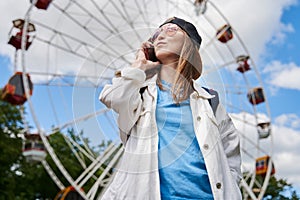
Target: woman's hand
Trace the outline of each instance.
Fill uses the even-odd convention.
[[[138,68],[144,71],[152,70],[152,69],[156,68],[161,64],[158,61],[154,62],[150,60],[147,60],[146,57],[145,50],[148,48],[153,48],[151,43],[147,41],[142,44],[140,49],[139,49],[137,53],[136,58],[132,64],[132,67]]]

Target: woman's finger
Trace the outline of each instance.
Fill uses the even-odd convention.
[[[139,48],[136,55],[136,59],[146,59],[145,52],[144,53],[144,48],[140,48],[140,50]]]
[[[140,47],[145,48],[152,48],[153,46],[153,44],[151,42],[147,41],[141,44],[143,45]]]

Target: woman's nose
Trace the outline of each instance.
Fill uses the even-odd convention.
[[[165,38],[166,35],[164,34],[166,34],[165,31],[161,31],[157,37],[156,41],[157,40],[160,40],[164,38]]]

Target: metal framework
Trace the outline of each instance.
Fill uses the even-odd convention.
[[[243,171],[245,175],[240,185],[244,191],[244,199],[262,199],[266,189],[271,173],[272,159],[268,162],[268,170],[262,183],[256,179],[255,166],[255,159],[262,155],[268,155],[272,158],[272,151],[273,147],[272,134],[266,139],[259,139],[257,132],[257,124],[266,117],[271,122],[269,105],[266,97],[264,106],[250,105],[246,97],[247,93],[251,88],[259,86],[263,88],[262,81],[254,62],[250,57],[251,72],[240,73],[236,71],[236,58],[241,55],[249,56],[249,52],[233,26],[234,39],[222,45],[217,39],[216,32],[222,25],[230,23],[213,1],[202,1],[206,8],[200,13],[193,0],[159,0],[133,0],[101,1],[91,0],[85,1],[69,0],[53,1],[48,10],[42,13],[37,11],[34,5],[38,0],[34,0],[30,5],[25,17],[25,24],[23,28],[21,60],[22,71],[43,79],[33,83],[40,88],[46,88],[51,112],[55,122],[54,129],[45,129],[45,123],[41,121],[28,90],[27,79],[24,72],[23,77],[30,115],[50,156],[63,175],[84,199],[99,199],[113,176],[112,170],[116,165],[122,154],[122,148],[117,144],[112,143],[100,156],[95,156],[82,138],[83,147],[70,138],[64,135],[65,140],[77,159],[83,170],[82,174],[77,177],[72,177],[62,163],[46,137],[48,135],[58,130],[62,132],[69,128],[78,128],[81,124],[93,119],[110,127],[110,133],[104,133],[99,130],[104,136],[118,134],[112,111],[103,108],[91,110],[87,113],[78,112],[74,115],[70,101],[66,89],[61,89],[61,86],[67,86],[76,91],[80,88],[92,88],[94,93],[111,79],[115,70],[130,64],[140,43],[147,39],[162,20],[174,15],[179,15],[193,22],[197,27],[204,40],[200,51],[202,55],[205,67],[202,80],[204,84],[217,89],[220,93],[222,102],[232,114],[232,118],[243,125],[239,129],[242,142]],[[46,52],[39,63],[31,50],[26,50],[26,33],[29,22],[36,26],[37,32],[34,43],[39,50]],[[65,187],[45,160],[41,162],[60,190]],[[71,111],[72,115],[63,119],[59,117],[62,108]],[[88,191],[80,190],[92,179],[93,184]],[[60,90],[58,99],[51,88]],[[81,154],[90,160],[89,165],[81,158]],[[15,70],[17,70],[18,62],[16,51],[15,60]],[[70,63],[75,68],[63,68]],[[98,170],[102,171],[101,175],[97,176]],[[31,67],[41,65],[40,69]],[[254,132],[247,132],[248,128]],[[53,16],[59,16],[56,20]]]

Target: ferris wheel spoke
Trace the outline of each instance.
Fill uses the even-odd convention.
[[[250,121],[245,119],[241,119],[241,117],[237,117],[236,115],[230,115],[230,117],[234,119],[243,123],[243,124],[248,125],[252,127],[255,127],[256,129],[257,125],[258,124],[255,124]]]
[[[141,16],[143,20],[143,24],[145,24],[149,31],[150,32],[152,33],[153,30],[151,30],[152,26],[150,21],[152,20],[146,20],[149,19],[151,15],[149,14],[147,9],[144,9],[149,5],[147,4],[151,2],[149,1],[154,1],[152,0],[145,1],[135,0],[135,4],[137,7],[137,11],[138,9],[141,14]],[[142,41],[145,39],[140,40]],[[156,3],[156,0],[155,1]]]
[[[58,116],[58,112],[57,112],[53,102],[54,102],[53,99],[52,95],[50,91],[50,88],[47,88],[47,92],[50,100],[50,104],[52,108],[55,120],[58,125],[59,123]]]
[[[113,124],[111,119],[108,115],[108,113],[107,111],[104,115],[106,118],[111,127],[111,128],[115,130],[115,132],[119,132],[118,131],[116,127],[115,124]]]
[[[253,200],[257,200],[257,198],[253,192],[252,189],[252,187],[248,187],[250,186],[244,181],[246,180],[242,179],[241,182],[242,187],[246,189],[247,193],[246,192],[246,196],[250,195],[250,196]]]
[[[117,162],[120,158],[123,152],[123,150],[121,147],[114,156],[112,160],[109,163],[108,167],[106,167],[104,171],[101,174],[95,183],[88,192],[87,195],[88,197],[89,195],[90,199],[94,199],[99,188],[100,188],[101,184],[106,176],[108,175],[110,170],[111,170],[113,166],[115,166]]]
[[[87,168],[86,167],[86,163],[83,161],[82,157],[81,159],[78,153],[73,147],[69,140],[64,136],[65,141],[69,147],[76,158],[78,162],[79,162],[83,169]],[[77,146],[79,146],[78,144]],[[81,148],[80,150],[82,150]]]
[[[133,21],[132,16],[128,15],[127,10],[126,11],[127,6],[123,3],[125,2],[119,0],[119,2],[118,2],[121,6],[122,10],[123,8],[123,13],[121,10],[114,1],[111,1],[111,4],[116,8],[117,12],[119,12],[121,18],[130,26],[131,26],[132,29],[140,41],[142,41],[142,39],[139,34],[138,35],[135,31],[135,29],[133,25]],[[125,39],[121,37],[123,36],[119,36],[123,39]],[[126,42],[126,39],[125,40]]]
[[[247,86],[242,84],[238,85],[236,85],[229,83],[221,83],[210,81],[206,81],[207,85],[208,85],[212,88],[210,89],[217,88],[221,88],[223,87],[224,92],[226,92],[228,94],[235,94],[242,95],[246,94],[245,91],[247,88]]]
[[[242,152],[250,158],[252,159],[256,159],[256,157],[254,155],[250,154],[249,150],[242,147],[241,150]]]
[[[74,150],[73,146],[77,149],[79,149],[77,150],[85,155],[83,156],[86,156],[90,161],[94,161],[95,159],[95,155],[94,155],[90,152],[85,149],[76,142],[70,137],[68,137],[64,134],[62,134],[67,143],[69,143],[72,147]]]
[[[213,73],[221,69],[222,68],[228,67],[230,65],[236,62],[234,61],[230,61],[228,62],[223,64],[215,67],[213,69],[205,70],[203,74],[204,75],[206,75],[210,73]]]
[[[72,50],[73,49],[68,49],[66,46],[58,44],[55,43],[38,37],[36,37],[36,41],[37,40],[44,43],[52,46],[59,49],[72,54],[77,56],[82,59],[85,59],[105,67],[110,68],[106,63],[102,63],[100,58],[99,60],[92,57],[93,56],[88,56],[88,57],[84,54],[83,54],[78,51],[81,48],[77,48],[77,52]],[[85,48],[86,50],[86,52],[90,53],[92,52],[89,48]],[[97,47],[96,50],[98,49]],[[91,53],[90,55],[92,55]]]
[[[220,65],[220,61],[215,61],[214,56],[214,55],[207,50],[202,50],[204,49],[206,48],[204,48],[199,51],[202,53],[202,54],[207,56],[212,64],[212,70],[218,68],[217,66]],[[220,56],[222,63],[221,67],[222,66],[226,65],[223,63],[231,64],[232,62],[233,61],[226,62],[226,59],[225,58],[221,53],[219,49],[219,48],[216,47],[214,43],[213,42],[215,49],[215,54],[216,52],[218,56]],[[208,73],[207,73],[204,71],[205,74],[210,74]],[[210,72],[214,72],[216,71],[212,71]]]
[[[110,21],[110,26],[108,26],[104,23],[97,17],[91,13],[88,9],[84,8],[81,4],[76,1],[73,2],[85,13],[89,16],[91,20],[95,20],[99,25],[104,27],[107,32],[107,29],[110,33],[114,34],[119,33],[119,31]],[[126,37],[125,39],[122,35],[118,35],[123,42],[131,49],[135,49],[134,48],[131,44],[127,42]],[[100,13],[103,15],[105,15],[103,11],[100,10]],[[85,24],[85,27],[89,26],[87,25],[89,24]],[[96,4],[93,0],[92,3]],[[113,2],[111,3],[114,5],[116,5]],[[99,8],[98,6],[95,8]],[[108,18],[107,15],[106,18]]]
[[[235,88],[233,89],[224,91],[228,94],[242,96],[246,97],[245,91],[241,89],[237,88]]]
[[[82,171],[76,175],[70,176],[67,167],[60,160],[60,151],[55,151],[43,135],[42,140],[52,159],[69,184],[74,186],[80,195],[86,199],[99,199],[111,181],[119,158],[122,154],[121,146],[109,145],[100,156],[86,143],[85,138],[94,137],[95,132],[93,127],[85,127],[91,123],[100,123],[101,127],[96,133],[115,142],[118,131],[114,113],[108,109],[99,109],[94,107],[102,106],[94,96],[105,84],[110,82],[116,70],[129,65],[134,58],[134,54],[140,43],[146,40],[160,21],[172,16],[180,16],[195,24],[203,40],[200,50],[204,69],[201,77],[205,87],[212,88],[218,92],[223,105],[230,110],[229,114],[237,126],[241,140],[242,170],[244,176],[240,186],[244,192],[243,198],[260,199],[264,193],[271,174],[271,161],[269,161],[266,174],[262,180],[258,179],[255,165],[258,158],[267,155],[272,156],[272,136],[262,136],[261,132],[266,130],[263,126],[270,116],[270,110],[266,97],[263,106],[258,106],[257,95],[252,89],[263,87],[259,73],[245,45],[239,36],[236,29],[232,28],[229,22],[212,1],[205,1],[206,9],[202,11],[194,4],[194,0],[119,0],[115,1],[103,0],[90,0],[82,2],[77,0],[52,1],[52,5],[44,15],[36,14],[33,21],[28,20],[37,26],[37,33],[34,37],[38,47],[45,46],[48,50],[43,61],[42,57],[34,58],[37,49],[28,54],[22,49],[22,63],[18,63],[18,59],[15,55],[15,65],[32,66],[22,68],[23,72],[30,73],[35,85],[47,87],[36,87],[34,95],[38,96],[46,92],[48,96],[43,97],[50,103],[44,102],[49,111],[49,123],[54,122],[54,129],[49,127],[41,129],[31,101],[29,103],[32,118],[41,133],[48,129],[47,135],[57,132],[61,133],[65,140],[65,146],[72,152],[72,156]],[[82,105],[79,97],[73,94],[84,94],[79,92],[88,92],[96,103]],[[234,36],[229,42],[219,39],[227,30],[219,28],[224,24],[229,26]],[[74,104],[68,103],[70,97],[84,107],[84,113]],[[35,11],[32,5],[26,14],[26,21]],[[247,59],[250,68],[241,68],[243,59]],[[78,130],[83,127],[82,132],[76,131],[70,135],[66,133],[71,129]],[[56,26],[52,14],[58,16]],[[42,126],[48,126],[41,117]],[[25,57],[29,58],[29,62],[25,63]],[[60,115],[61,109],[66,111]],[[61,188],[65,186],[55,183]],[[84,186],[85,191],[80,190]]]
[[[119,55],[119,51],[118,53],[115,49],[108,45],[105,39],[103,39],[86,27],[85,24],[76,19],[76,17],[71,15],[71,14],[62,8],[60,8],[57,4],[53,3],[53,6],[57,9],[59,10],[72,21],[80,27],[82,27],[82,31],[83,30],[88,33],[87,34],[91,36],[100,44],[104,46],[114,54],[120,56],[121,59],[128,63],[130,62],[122,55]]]
[[[103,154],[99,156],[93,160],[92,159],[92,163],[81,173],[81,175],[76,178],[75,183],[78,184],[89,174],[92,169],[94,169],[97,164],[102,160],[104,155],[105,155],[109,152],[114,148],[114,146],[111,142],[111,144],[107,146],[107,147],[103,153]]]
[[[245,108],[238,107],[237,105],[234,105],[230,103],[226,103],[225,105],[230,108],[236,111],[241,113],[245,112]],[[254,115],[255,113],[253,111],[247,110],[247,113]]]
[[[111,13],[107,12],[104,11],[105,7],[104,5],[104,8],[100,8],[100,7],[94,0],[90,0],[97,10],[102,17],[104,17],[105,21],[108,23],[111,28],[108,28],[108,30],[112,33],[118,33],[118,29],[117,27],[110,18],[111,15],[115,15],[115,13]],[[117,8],[115,9],[119,10],[119,8]],[[117,17],[119,17],[118,15]]]
[[[101,166],[102,165],[103,165],[105,161],[109,159],[110,155],[111,157],[113,153],[117,150],[118,146],[114,145],[116,146],[113,146],[112,150],[111,150],[105,154],[101,158],[96,164],[96,165],[93,166],[95,167],[89,168],[90,170],[89,172],[83,179],[79,181],[77,179],[77,182],[80,188],[81,187],[95,174],[95,173]]]
[[[95,153],[92,152],[90,148],[89,148],[87,143],[88,143],[82,136],[81,134],[78,134],[79,139],[80,139],[85,151],[88,152],[86,153],[92,156],[90,157],[95,157],[96,156]]]
[[[53,181],[54,181],[60,190],[64,189],[65,187],[58,177],[56,175],[50,166],[47,162],[46,160],[42,160],[41,162],[44,168]]]
[[[66,136],[67,135],[62,134],[66,142],[74,154],[77,159],[78,163],[79,162],[83,169],[85,169],[87,168],[86,163],[84,160],[84,158],[81,158],[79,155],[79,153],[81,153],[92,162],[95,161],[94,155],[90,154],[90,152],[88,150],[84,149],[77,143],[71,138]],[[94,175],[91,177],[96,180],[97,177]],[[76,147],[76,151],[75,149]],[[104,170],[103,168],[102,170]]]
[[[242,137],[244,139],[250,144],[252,145],[253,149],[255,149],[259,151],[264,154],[267,154],[267,152],[263,149],[256,143],[252,141],[253,140],[248,137],[247,136],[247,135],[239,131],[239,133]]]
[[[77,74],[79,75],[53,73],[47,72],[43,72],[29,71],[30,74],[34,76],[44,76],[49,80],[45,81],[35,83],[35,85],[55,86],[71,86],[90,87],[97,87],[101,86],[102,82],[103,81],[110,81],[112,77],[99,76],[89,75],[85,75]],[[95,83],[95,82],[99,82],[100,83]],[[98,80],[102,80],[102,81],[98,81]]]
[[[96,111],[93,113],[82,116],[65,123],[56,127],[52,128],[54,130],[51,130],[48,134],[50,135],[56,132],[58,131],[56,130],[62,130],[67,128],[73,125],[74,124],[84,121],[89,120],[87,119],[93,118],[104,113],[109,111],[111,109],[101,109],[97,111]]]
[[[61,32],[41,23],[36,21],[32,21],[32,22],[48,31],[50,31],[52,36],[47,38],[51,38],[49,39],[44,39],[40,37],[37,36],[35,39],[41,42],[54,47],[62,50],[71,54],[76,55],[81,58],[83,58],[95,63],[109,68],[106,63],[102,63],[100,58],[93,58],[93,54],[99,54],[104,56],[113,57],[116,55],[99,47],[98,47],[91,44],[87,43],[87,41],[82,41],[75,37],[65,33]],[[58,38],[56,39],[60,38],[61,43],[55,43],[54,39]],[[126,59],[125,61],[129,63]]]

